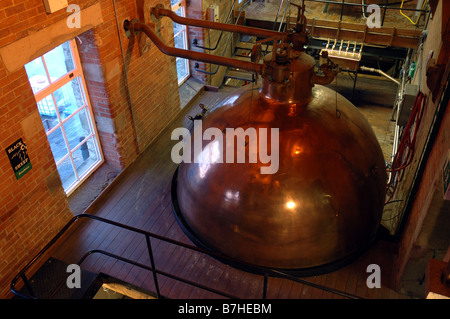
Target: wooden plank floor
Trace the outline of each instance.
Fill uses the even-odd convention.
[[[120,183],[116,183],[92,210],[92,214],[189,244],[189,240],[182,231],[176,221],[172,210],[170,192],[171,182],[176,166],[170,159],[170,152],[174,142],[170,140],[170,134],[174,128],[182,126],[187,127],[191,122],[185,117],[199,112],[198,103],[211,106],[228,94],[231,89],[227,88],[219,92],[206,91],[194,102],[192,110],[184,110],[178,119],[172,123],[150,147],[120,177]],[[263,277],[228,266],[208,256],[177,247],[157,239],[151,240],[156,265],[158,269],[224,292],[240,298],[262,298]],[[325,275],[308,277],[302,279],[364,298],[406,298],[392,289],[396,266],[396,245],[390,242],[378,241],[372,248],[352,264]],[[63,241],[52,256],[67,263],[76,263],[84,253],[92,249],[102,249],[149,266],[150,262],[144,236],[91,220],[82,220]],[[82,268],[96,273],[102,272],[148,291],[156,291],[151,272],[99,254],[91,254],[82,265]],[[267,298],[344,298],[338,295],[303,284],[280,278],[269,278]],[[216,294],[181,283],[164,276],[158,275],[158,282],[162,296],[169,298],[222,298]],[[382,289],[370,289],[365,285],[368,274],[365,270],[369,264],[378,264],[381,268]],[[390,112],[380,112],[382,117],[390,116]]]

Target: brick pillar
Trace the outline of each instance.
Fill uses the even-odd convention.
[[[102,70],[101,61],[98,51],[98,45],[101,40],[92,29],[78,36],[77,41],[81,61],[91,104],[104,157],[106,162],[119,169],[123,169],[120,159],[120,155],[116,147],[118,142],[115,132],[115,127],[112,114],[110,107],[110,100],[107,92]]]

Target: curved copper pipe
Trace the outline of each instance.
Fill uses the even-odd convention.
[[[126,29],[144,32],[158,48],[162,52],[167,55],[173,56],[215,64],[242,69],[261,74],[262,72],[263,65],[251,62],[243,61],[235,59],[219,56],[198,52],[186,50],[168,46],[163,42],[160,38],[148,25],[137,22],[128,22],[125,26]]]
[[[151,9],[151,12],[158,20],[160,16],[164,16],[168,17],[176,23],[186,25],[199,27],[225,31],[229,32],[233,32],[261,37],[283,37],[285,34],[281,32],[256,28],[230,24],[208,21],[194,19],[182,17],[178,15],[174,12],[170,10],[164,8],[160,6],[156,6]]]

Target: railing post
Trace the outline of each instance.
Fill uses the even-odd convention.
[[[384,6],[383,15],[381,25],[382,27],[384,24],[384,22],[387,9],[388,4],[388,0],[386,0]]]
[[[151,246],[150,237],[149,235],[145,235],[150,259],[153,277],[154,279],[155,287],[158,300],[159,298],[160,300],[160,295],[159,286],[158,282],[157,277],[154,259]]]
[[[32,298],[36,298],[36,297],[32,288],[28,280],[28,279],[24,273],[22,273],[20,277],[21,277],[23,281],[25,286],[27,289],[29,293]]]

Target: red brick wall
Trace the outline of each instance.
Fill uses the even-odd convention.
[[[103,76],[99,76],[97,73],[101,72],[101,61],[98,50],[98,45],[102,40],[95,34],[93,30],[90,30],[77,37],[77,44],[79,51],[80,59],[84,69],[84,74],[91,104],[97,126],[100,142],[102,146],[102,150],[105,160],[110,164],[119,169],[123,166],[120,160],[120,154],[116,146],[118,142],[114,130],[113,116],[110,107],[109,100],[109,96],[106,90],[106,85]]]
[[[124,170],[180,111],[176,74],[175,59],[164,55],[153,45],[148,53],[141,56],[136,43],[127,39],[121,25],[125,18],[131,19],[137,16],[135,0],[69,0],[69,4],[79,4],[82,10],[100,2],[103,23],[91,30],[79,35],[77,42],[85,72],[89,94],[98,128],[105,159]],[[72,216],[43,127],[30,131],[26,126],[30,117],[41,126],[34,97],[24,68],[10,73],[0,60],[0,145],[2,149],[0,157],[0,298],[10,297],[9,285],[13,277],[61,228]],[[66,19],[70,14],[63,10],[50,14],[46,13],[42,0],[2,0],[0,11],[0,48],[62,20]],[[15,177],[4,149],[21,136],[27,145],[32,169],[18,181]],[[162,21],[162,34],[165,41],[173,45],[172,21]],[[154,0],[151,5],[162,3],[169,8],[170,0]],[[84,67],[89,64],[90,70]]]
[[[0,164],[0,297],[6,297],[9,289],[9,284],[19,268],[31,259],[38,249],[42,248],[67,220],[72,217],[61,183],[57,174],[56,167],[47,139],[44,129],[28,137],[24,136],[24,130],[21,124],[23,120],[32,114],[37,113],[34,97],[24,69],[8,75],[3,66],[0,66],[0,81],[1,85],[0,98],[0,143],[1,147]],[[32,169],[17,181],[6,154],[5,149],[21,137],[27,146]]]

